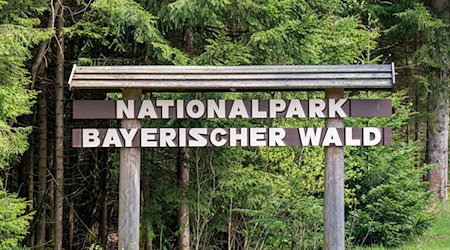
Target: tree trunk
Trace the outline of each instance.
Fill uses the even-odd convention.
[[[68,222],[68,250],[73,250],[74,231],[75,227],[74,216],[74,203],[72,199],[71,199],[69,203],[69,207]]]
[[[436,164],[435,168],[429,170],[427,178],[429,182],[429,188],[435,192],[435,197],[442,202],[445,202],[447,198],[448,162],[448,146],[449,112],[448,108],[449,102],[447,91],[435,89],[430,95],[429,102],[431,112],[434,112],[434,122],[429,122],[428,134],[427,151],[426,155],[428,164]]]
[[[30,152],[29,162],[27,170],[28,175],[27,180],[27,198],[30,203],[28,204],[27,209],[27,213],[28,213],[32,212],[35,208],[34,199],[34,174],[35,156],[34,158],[35,149],[32,145],[29,150]],[[35,230],[32,230],[36,227],[33,224],[29,237],[29,245],[34,247],[35,243]]]
[[[143,214],[142,218],[144,227],[144,243],[143,245],[145,250],[152,250],[153,246],[152,245],[152,240],[150,236],[151,236],[152,232],[152,225],[150,219],[150,213],[148,213],[148,212],[150,205],[150,191],[149,187],[150,179],[150,170],[147,166],[144,170],[142,181],[142,188],[143,204],[143,208],[142,210]]]
[[[27,169],[29,168],[30,162],[30,148],[23,153],[18,170],[18,182],[19,184],[18,189],[19,187],[18,193],[20,197],[27,198],[28,194],[27,185],[27,180],[28,176]]]
[[[51,42],[51,38],[50,38],[41,42],[38,48],[34,63],[32,67],[31,73],[32,81],[31,85],[31,89],[33,89],[35,83],[40,72],[42,71],[43,67],[42,67],[47,49]],[[58,4],[57,4],[54,9],[51,17],[48,19],[47,26],[48,29],[52,29],[54,28],[55,20],[55,13],[59,13],[60,7],[62,7]]]
[[[49,204],[47,213],[49,218],[47,222],[48,226],[47,232],[47,237],[48,241],[52,244],[54,244],[54,238],[55,234],[54,234],[55,212],[55,199],[54,201],[55,191],[54,181],[53,174],[50,179],[49,179],[47,183],[48,187],[47,189],[48,193],[48,204]],[[48,140],[48,144],[47,145],[49,154],[48,155],[48,159],[47,166],[48,172],[53,173],[54,171],[54,142],[50,140]]]
[[[180,199],[180,204],[178,210],[177,218],[178,226],[178,231],[179,235],[177,239],[177,246],[178,250],[190,250],[190,245],[189,214],[189,208],[187,203],[186,190],[189,186],[189,163],[188,165],[189,157],[188,148],[180,148],[178,152],[177,163],[178,185],[181,190]]]
[[[108,200],[108,186],[109,174],[108,153],[107,149],[99,149],[100,151],[102,162],[102,167],[100,175],[101,177],[101,203],[100,222],[100,226],[99,230],[102,248],[106,249],[107,242],[108,228],[108,208],[107,204]]]
[[[63,137],[64,133],[63,129],[64,107],[63,103],[64,99],[64,87],[63,83],[64,79],[64,39],[63,28],[64,24],[63,17],[63,8],[58,8],[61,10],[57,13],[56,26],[56,34],[57,38],[56,49],[56,65],[55,100],[55,177],[55,224],[54,231],[55,235],[54,238],[55,242],[54,247],[55,250],[61,250],[63,242],[63,207],[64,191],[63,187],[64,183],[64,154]],[[57,1],[56,5],[62,4],[62,1]]]
[[[427,152],[427,163],[432,164],[436,164],[436,167],[432,169],[428,172],[429,188],[435,192],[435,197],[443,203],[447,200],[448,165],[448,135],[449,123],[449,101],[448,86],[449,70],[448,55],[444,53],[437,60],[444,64],[438,74],[438,83],[433,84],[429,98],[429,111],[434,113],[434,121],[429,123],[428,129]],[[449,1],[441,0],[434,0],[430,2],[435,12],[447,25],[450,24]],[[442,31],[443,37],[445,44],[448,44],[448,32]]]
[[[46,93],[43,89],[38,98],[38,127],[39,134],[38,157],[38,192],[37,196],[38,212],[39,220],[37,233],[36,237],[36,241],[38,245],[39,249],[44,249],[45,245],[46,211],[46,207],[45,196],[47,185],[47,153],[48,155],[47,146],[47,100]]]
[[[180,196],[180,204],[178,208],[177,215],[178,232],[177,245],[178,250],[190,250],[190,239],[189,216],[189,208],[187,202],[186,191],[189,187],[189,183],[190,179],[189,174],[189,155],[188,148],[179,148],[177,154],[177,166],[178,186],[181,191]],[[188,31],[186,39],[186,50],[189,54],[193,54],[193,35],[191,31]]]

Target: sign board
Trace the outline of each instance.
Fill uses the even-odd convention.
[[[230,118],[326,118],[367,117],[389,117],[392,113],[392,107],[391,100],[385,99],[331,99],[327,100],[317,99],[301,100],[297,99],[287,100],[278,99],[264,100],[252,99],[254,100],[208,100],[120,100],[116,101],[94,100],[77,100],[73,101],[73,119],[171,119]]]
[[[391,128],[376,128],[372,127],[358,128],[330,128],[153,128],[131,129],[120,128],[98,129],[92,128],[78,129],[74,129],[72,133],[74,147],[151,147],[202,147],[211,146],[215,147],[230,146],[234,147],[237,146],[364,146],[391,145]]]
[[[158,119],[247,118],[334,118],[357,117],[386,117],[392,114],[392,105],[390,100],[382,99],[330,99],[326,100],[318,99],[301,100],[297,99],[287,100],[276,99],[264,100],[130,100],[106,101],[102,100],[74,101],[73,106],[73,119]],[[391,145],[391,130],[387,128],[179,128],[103,129],[88,128],[73,130],[73,147],[170,147],[243,146],[364,146]]]

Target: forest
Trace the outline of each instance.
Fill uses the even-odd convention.
[[[120,120],[72,120],[72,100],[117,100],[122,98],[121,92],[111,92],[70,90],[67,84],[73,66],[157,65],[211,65],[215,66],[268,65],[396,64],[396,82],[392,91],[345,91],[345,98],[392,99],[393,115],[389,117],[345,119],[345,127],[392,127],[392,146],[345,147],[345,246],[349,249],[377,246],[399,247],[425,234],[436,224],[447,199],[448,177],[449,86],[450,56],[450,2],[446,0],[96,0],[0,0],[0,249],[118,249],[119,175],[120,153],[117,148],[73,148],[71,129],[76,128],[120,128]],[[158,249],[323,249],[324,147],[263,147],[143,148],[141,154],[140,250]],[[142,120],[142,128],[225,128],[278,127],[282,128],[325,127],[324,119],[268,118],[245,119],[182,119]],[[265,92],[165,92],[143,93],[141,100],[176,99],[286,99],[325,99],[324,91],[269,91]],[[439,249],[450,249],[450,244]]]

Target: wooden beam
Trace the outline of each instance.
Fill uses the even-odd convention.
[[[324,250],[345,250],[345,232],[344,209],[344,147],[328,146],[330,147],[325,147],[325,167],[324,200]],[[325,91],[327,99],[341,99],[344,95],[344,89],[326,89]],[[343,118],[326,118],[326,127],[334,127],[343,128],[344,126]]]
[[[395,80],[395,74],[393,65],[388,64],[384,65],[298,65],[258,66],[98,66],[78,67],[74,66],[69,82],[71,89],[98,89],[115,91],[125,88],[138,88],[149,91],[255,91],[265,91],[270,90],[277,91],[310,90],[332,88],[365,89],[391,89]]]
[[[120,148],[120,168],[119,191],[119,226],[118,230],[119,236],[119,249],[130,250],[139,250],[139,233],[140,195],[140,161],[141,157],[140,153],[141,149],[138,147],[134,148]],[[123,100],[140,100],[142,90],[138,89],[124,89],[123,94]],[[127,129],[136,128],[140,128],[140,121],[136,119],[122,119],[122,127]]]

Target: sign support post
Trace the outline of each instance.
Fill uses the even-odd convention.
[[[345,250],[345,243],[344,198],[344,146],[329,146],[325,148],[325,156],[324,201],[324,249],[329,250]],[[342,99],[344,96],[344,89],[325,89],[326,99]],[[344,128],[344,122],[342,118],[326,118],[326,127],[333,127]]]
[[[141,147],[132,147],[128,148],[124,147],[120,149],[120,169],[119,192],[119,225],[118,229],[119,239],[119,245],[118,249],[131,250],[139,250],[139,235],[140,191],[140,175]],[[127,88],[122,91],[124,101],[125,100],[141,100],[141,89],[131,88]],[[137,119],[122,119],[122,127],[127,129],[140,128],[140,121]]]

